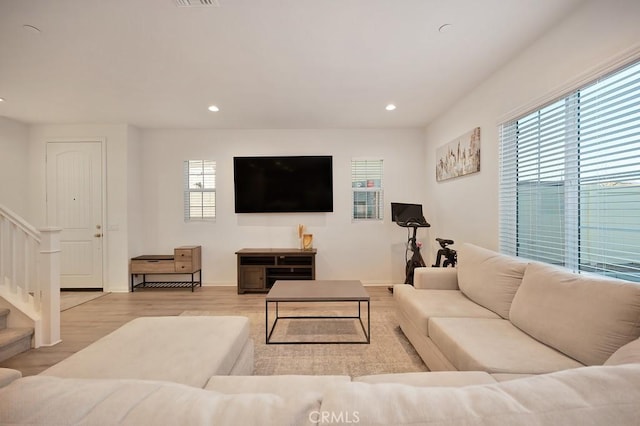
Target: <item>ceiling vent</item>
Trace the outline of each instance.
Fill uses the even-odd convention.
[[[175,0],[176,5],[179,7],[220,7],[219,0]]]

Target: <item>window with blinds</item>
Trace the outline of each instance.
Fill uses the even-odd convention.
[[[383,175],[383,160],[379,159],[352,159],[352,182],[353,204],[352,219],[357,220],[383,220],[383,187],[382,183]]]
[[[640,61],[583,87],[565,97],[534,112],[502,125],[500,133],[500,245],[503,252],[566,267],[576,271],[596,273],[640,282]]]
[[[216,162],[209,160],[188,160],[184,162],[184,215],[185,221],[199,221],[214,220],[216,216]]]

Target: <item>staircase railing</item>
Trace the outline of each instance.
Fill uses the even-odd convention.
[[[38,230],[12,211],[0,204],[0,296],[20,312],[21,322],[31,322],[34,329],[34,347],[50,346],[60,342],[60,228],[43,228]]]

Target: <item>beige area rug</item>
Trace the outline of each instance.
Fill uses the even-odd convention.
[[[314,375],[329,374],[357,376],[373,374],[429,371],[400,329],[395,318],[395,313],[378,312],[371,315],[371,344],[302,344],[298,345],[286,344],[265,344],[265,313],[231,314],[247,316],[251,323],[251,334],[255,344],[255,375],[297,374],[310,374]],[[280,320],[272,336],[272,341],[309,340],[315,339],[324,341],[343,340],[364,340],[362,329],[357,320],[297,319],[295,320]],[[194,311],[185,311],[180,315],[225,315],[218,312]],[[324,316],[336,314],[324,312]]]
[[[87,302],[96,299],[105,295],[110,293],[109,292],[87,291],[60,291],[60,310],[64,311]]]

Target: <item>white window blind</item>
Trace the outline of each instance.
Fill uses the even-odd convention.
[[[383,220],[383,187],[382,183],[383,175],[383,160],[379,159],[352,159],[352,180],[353,204],[352,219],[357,220]]]
[[[213,220],[216,216],[216,162],[209,160],[188,160],[184,162],[184,215],[185,221],[194,221]]]
[[[500,135],[500,245],[503,252],[567,267],[575,271],[590,272],[640,282],[640,62],[604,77],[575,91],[567,96],[536,111],[502,125]]]

